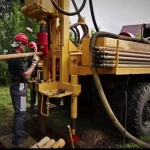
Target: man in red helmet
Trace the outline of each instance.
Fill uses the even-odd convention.
[[[27,148],[23,143],[23,135],[24,123],[26,116],[26,107],[27,89],[27,85],[28,79],[31,75],[34,70],[36,65],[37,65],[38,60],[38,56],[35,55],[32,60],[32,63],[30,67],[28,68],[26,64],[26,62],[24,58],[17,58],[9,59],[8,62],[8,68],[10,75],[11,79],[10,88],[10,93],[14,109],[15,113],[14,112],[13,127],[13,133],[12,146],[18,148]],[[18,33],[14,38],[14,40],[12,44],[11,45],[13,48],[13,54],[16,54],[23,53],[25,49],[28,44],[28,37],[23,33]]]
[[[33,89],[31,89],[30,92],[30,98],[31,98],[29,102],[30,104],[31,111],[35,109],[34,108],[36,101],[36,91]],[[33,52],[37,51],[37,44],[34,42],[30,42],[29,45],[30,50]],[[32,74],[31,75],[31,79],[37,77],[37,68],[36,66]],[[31,57],[28,57],[28,65],[29,67],[32,63],[33,56],[29,56]]]

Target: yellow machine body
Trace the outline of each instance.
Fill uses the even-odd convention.
[[[46,0],[27,0],[27,1],[25,0],[24,6],[21,10],[23,14],[27,17],[32,18],[41,19],[41,17],[49,16],[54,15],[58,14],[57,13],[56,9],[54,7],[51,2],[52,1]]]
[[[50,0],[25,0],[25,5],[21,10],[24,15],[29,18],[34,19],[41,25],[45,24],[49,24],[48,29],[51,42],[49,40],[49,53],[44,60],[41,60],[42,64],[39,68],[38,73],[42,71],[43,73],[43,79],[40,83],[38,82],[39,78],[38,75],[35,80],[29,81],[28,87],[37,91],[42,97],[41,102],[39,103],[41,110],[40,110],[42,115],[47,116],[49,115],[49,103],[51,98],[62,98],[69,95],[71,96],[71,117],[74,121],[77,117],[77,108],[78,102],[77,100],[80,93],[82,93],[81,86],[78,82],[78,77],[81,76],[92,75],[90,55],[89,47],[90,41],[90,36],[82,40],[81,46],[76,46],[71,42],[69,38],[70,26],[70,17],[58,12],[53,5]],[[120,61],[120,52],[129,53],[133,52],[139,54],[145,53],[149,53],[150,45],[141,43],[122,40],[104,37],[98,37],[94,45],[103,50],[107,50],[114,53],[113,58],[113,67],[109,68],[98,68],[97,70],[98,74],[103,75],[119,75],[142,74],[150,74],[150,69],[149,65],[145,66],[139,65],[128,65],[128,63],[123,65],[119,63]],[[56,0],[56,2],[59,7],[69,13],[70,0]],[[64,93],[56,94],[58,91],[58,89],[64,89],[65,91]],[[47,109],[47,113],[43,113],[44,102],[47,103],[45,109]],[[72,129],[72,133],[75,134],[75,127],[73,124]],[[84,21],[85,19],[79,18],[80,21]],[[50,66],[51,64],[52,71],[50,72]],[[57,71],[59,68],[59,74]],[[59,76],[59,79],[56,77]]]

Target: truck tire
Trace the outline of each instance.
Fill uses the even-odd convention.
[[[150,84],[148,83],[137,83],[132,89],[128,91],[127,111],[127,130],[131,133],[136,136],[144,136],[150,134]]]

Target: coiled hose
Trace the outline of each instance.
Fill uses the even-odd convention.
[[[150,148],[150,144],[149,144],[145,142],[141,141],[135,137],[125,130],[123,126],[120,123],[113,112],[107,100],[101,84],[101,82],[97,72],[96,68],[92,67],[92,72],[95,84],[100,98],[103,104],[106,111],[113,123],[118,129],[121,133],[125,135],[125,137],[129,139],[133,142],[139,146],[143,148]],[[150,44],[147,40],[142,40],[134,38],[129,37],[125,37],[117,35],[112,33],[106,32],[100,31],[102,32],[96,32],[96,33],[92,35],[90,42],[90,46],[89,46],[91,61],[92,62],[93,55],[92,52],[92,48],[94,47],[95,43],[97,37],[107,37],[112,38],[125,40],[130,41],[144,43]]]

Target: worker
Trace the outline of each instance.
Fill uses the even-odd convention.
[[[31,75],[35,68],[38,62],[38,56],[34,55],[31,66],[28,69],[25,58],[13,58],[8,60],[8,70],[10,74],[11,81],[10,82],[10,93],[14,109],[13,129],[13,133],[12,146],[14,148],[27,148],[27,146],[23,144],[23,136],[24,124],[26,116],[26,109],[27,89],[27,85],[28,79]],[[28,44],[28,37],[23,33],[18,33],[14,38],[14,40],[12,44],[11,45],[13,48],[13,54],[19,54],[24,52],[26,47]]]
[[[29,102],[30,104],[30,109],[33,110],[36,103],[36,91],[33,89],[31,89],[30,92],[30,98],[31,98]],[[37,50],[37,46],[35,42],[31,42],[29,43],[29,47],[31,51],[32,52],[38,51]],[[31,75],[31,80],[36,78],[34,77],[37,77],[37,66],[36,66],[32,74]],[[33,56],[29,56],[31,57],[28,57],[28,66],[31,66],[32,62]]]

